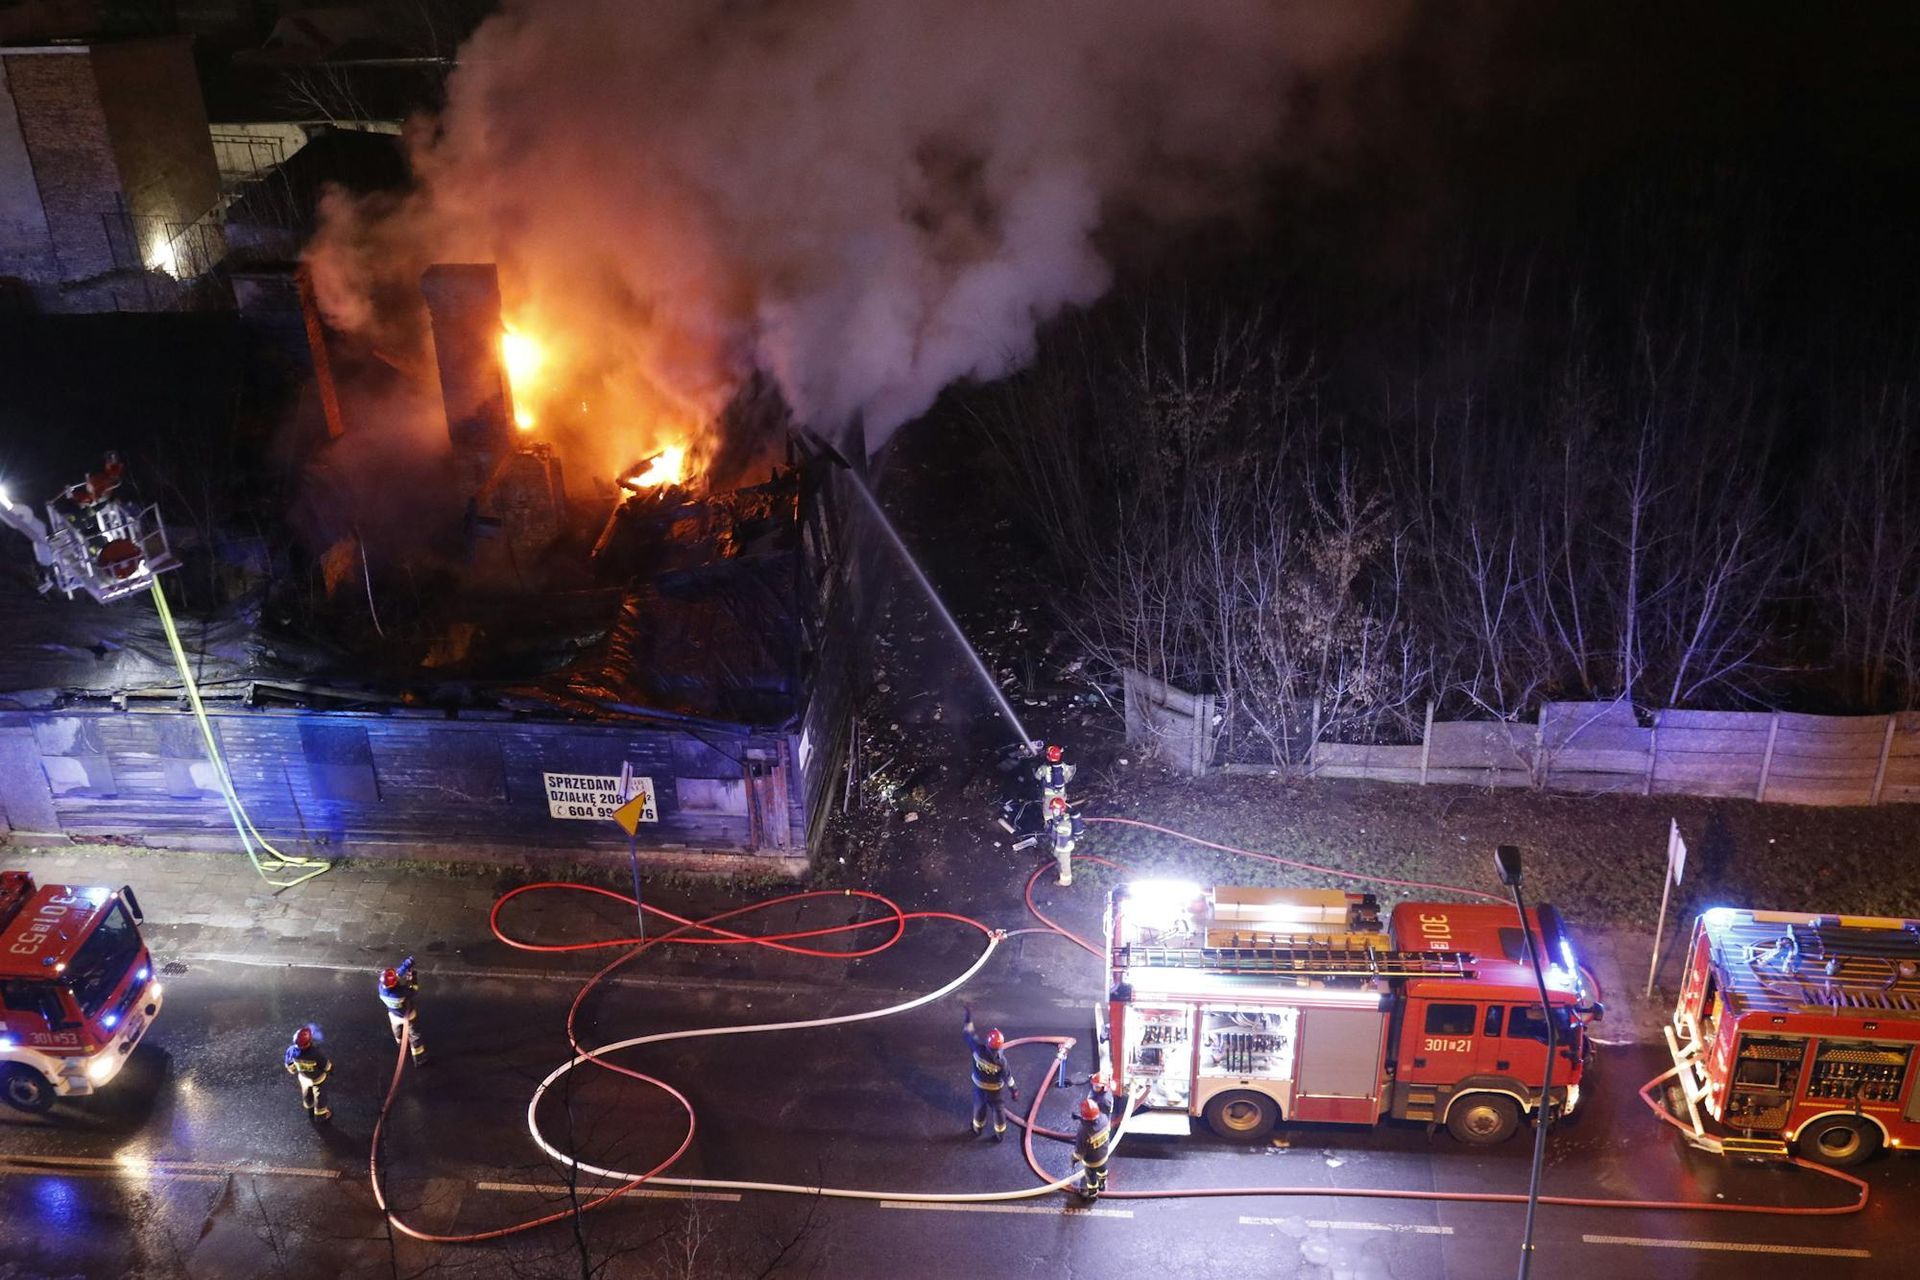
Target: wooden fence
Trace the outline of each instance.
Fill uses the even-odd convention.
[[[806,856],[808,792],[795,772],[798,735],[696,723],[684,727],[636,720],[540,721],[496,712],[462,715],[406,710],[369,714],[212,706],[209,713],[237,790],[262,834],[283,847],[431,857],[626,849],[627,838],[602,811],[625,765],[655,796],[655,816],[639,832],[642,848],[794,859]],[[166,847],[233,849],[236,840],[202,741],[190,715],[171,706],[132,706],[0,713],[0,835],[125,839]]]
[[[1420,744],[1386,746],[1320,743],[1311,752],[1310,773],[1319,777],[1607,792],[1719,796],[1815,805],[1864,805],[1920,801],[1920,711],[1876,716],[1837,717],[1761,712],[1658,711],[1647,726],[1623,703],[1548,703],[1534,722],[1429,721]]]

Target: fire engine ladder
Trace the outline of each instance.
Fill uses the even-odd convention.
[[[1198,969],[1216,973],[1291,976],[1387,978],[1428,976],[1465,978],[1475,976],[1474,957],[1471,953],[1379,950],[1371,946],[1337,946],[1317,944],[1308,939],[1293,939],[1282,945],[1234,947],[1180,947],[1129,945],[1120,949],[1122,964],[1152,968]]]
[[[1688,1017],[1683,1027],[1687,1039],[1682,1041],[1671,1021],[1662,1028],[1676,1071],[1675,1079],[1679,1085],[1693,1136],[1697,1141],[1707,1136],[1700,1115],[1700,1104],[1710,1092],[1701,1058],[1703,1047],[1698,1030]]]

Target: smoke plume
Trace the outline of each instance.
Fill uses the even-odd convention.
[[[340,325],[383,339],[405,325],[418,272],[433,261],[497,260],[511,324],[537,335],[553,355],[536,410],[622,424],[628,457],[654,437],[698,432],[756,371],[775,380],[799,419],[829,433],[861,420],[872,448],[957,379],[999,377],[1031,358],[1037,324],[1101,296],[1114,274],[1101,234],[1117,220],[1176,227],[1243,208],[1262,173],[1329,126],[1329,85],[1400,29],[1403,0],[1204,0],[553,0],[512,0],[463,47],[440,118],[415,124],[411,148],[418,189],[400,200],[333,198],[312,252],[323,305]]]

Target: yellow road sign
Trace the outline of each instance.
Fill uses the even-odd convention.
[[[649,788],[637,793],[613,812],[613,818],[629,836],[636,835],[638,826],[643,822],[657,821],[657,816],[653,809],[653,797]]]

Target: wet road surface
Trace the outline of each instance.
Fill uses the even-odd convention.
[[[444,1247],[390,1237],[368,1191],[367,1145],[396,1057],[367,967],[263,966],[197,958],[173,963],[162,1019],[110,1091],[38,1118],[0,1111],[0,1276],[580,1275],[582,1255],[604,1276],[796,1274],[857,1278],[960,1275],[1479,1278],[1513,1273],[1521,1208],[1321,1195],[1164,1200],[1103,1199],[1091,1212],[1070,1212],[1059,1195],[988,1207],[858,1203],[750,1192],[649,1193],[587,1216],[579,1235],[563,1224],[490,1246]],[[615,1061],[670,1079],[694,1104],[699,1130],[674,1175],[918,1191],[1008,1190],[1035,1185],[1017,1146],[970,1139],[958,996],[894,1018],[842,1028],[674,1043],[622,1052]],[[389,1193],[402,1218],[424,1231],[478,1232],[564,1207],[596,1184],[573,1187],[527,1137],[526,1104],[537,1081],[566,1058],[564,1025],[580,976],[556,970],[438,973],[425,957],[422,1028],[434,1062],[405,1078],[383,1142]],[[1908,1221],[1920,1203],[1920,1165],[1884,1158],[1867,1167],[1875,1201],[1858,1217],[1816,1218],[1546,1207],[1541,1212],[1535,1275],[1546,1277],[1908,1276]],[[1129,1138],[1114,1162],[1114,1192],[1251,1185],[1432,1191],[1525,1191],[1529,1143],[1472,1151],[1417,1127],[1282,1129],[1279,1143],[1247,1148],[1209,1138]],[[608,986],[582,1009],[588,1044],[661,1030],[815,1017],[890,1004],[939,985],[965,968],[977,945],[958,926],[922,925],[880,963],[801,962],[757,953],[721,978]],[[1602,1050],[1581,1116],[1553,1138],[1545,1190],[1559,1194],[1791,1205],[1843,1203],[1849,1189],[1798,1169],[1733,1165],[1683,1150],[1632,1095],[1663,1063],[1643,1047]],[[641,1171],[668,1157],[686,1131],[682,1111],[660,1092],[588,1067],[555,1088],[540,1109],[546,1132],[600,1165]],[[1098,966],[1051,938],[1010,944],[965,992],[980,1019],[1022,1034],[1087,1035]],[[310,1125],[279,1059],[292,1028],[313,1019],[335,1061],[331,1126]],[[1049,1054],[1025,1048],[1014,1061],[1025,1086],[1040,1087]],[[1042,1117],[1061,1128],[1078,1091],[1051,1091]],[[1065,1148],[1041,1142],[1041,1161],[1064,1174]]]

